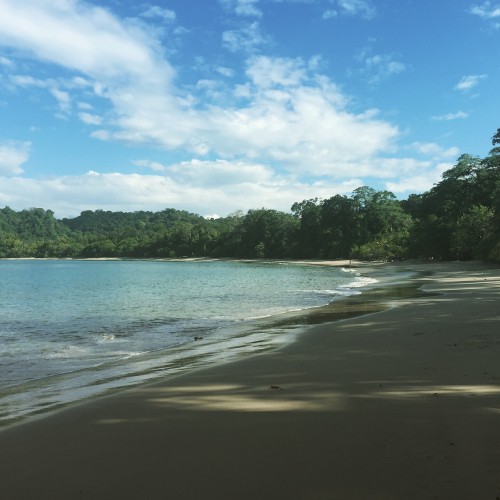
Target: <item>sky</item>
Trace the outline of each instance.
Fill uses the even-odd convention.
[[[160,0],[149,2],[126,0],[0,0],[0,205],[18,210],[35,207],[53,210],[58,218],[77,216],[82,210],[124,211],[178,209],[213,217],[260,208],[289,211],[293,202],[346,194],[363,185],[393,192],[399,199],[430,189],[463,153],[485,157],[491,148],[491,138],[500,125],[500,2],[479,0]]]

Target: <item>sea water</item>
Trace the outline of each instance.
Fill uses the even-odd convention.
[[[340,296],[354,294],[368,281],[352,272],[327,266],[256,262],[218,261],[94,261],[63,260],[2,260],[0,266],[0,426],[52,410],[72,402],[228,358],[269,348],[288,339],[291,330],[255,322],[259,318],[273,318],[281,314],[325,305]]]

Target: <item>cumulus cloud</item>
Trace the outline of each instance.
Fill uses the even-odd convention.
[[[154,161],[150,160],[133,160],[133,165],[150,169],[154,171],[161,172],[165,171],[167,168],[166,166],[159,162]]]
[[[265,89],[276,87],[295,87],[304,83],[307,77],[307,67],[304,60],[300,59],[282,58],[274,58],[266,56],[257,56],[248,60],[246,73],[250,78],[251,82],[257,87]]]
[[[166,174],[187,185],[200,187],[205,186],[210,188],[217,187],[228,187],[254,183],[259,184],[273,183],[275,177],[272,170],[264,165],[242,162],[231,162],[224,160],[208,161],[194,160],[190,160],[165,168]]]
[[[71,101],[69,93],[61,90],[55,87],[50,89],[50,92],[57,101],[60,109],[62,113],[66,114],[70,112],[71,106]]]
[[[262,17],[262,12],[257,6],[261,0],[219,0],[220,4],[226,9],[232,11],[236,14],[240,16]]]
[[[308,72],[304,61],[276,60],[261,56],[250,61],[246,72],[250,77],[250,83],[247,87],[248,97],[247,105],[236,109],[212,110],[214,148],[220,154],[233,156],[244,150],[247,157],[278,161],[286,168],[296,171],[306,168],[309,173],[326,174],[338,176],[345,175],[350,163],[369,158],[391,147],[392,142],[399,134],[397,128],[381,120],[376,120],[376,110],[356,115],[347,111],[347,101],[337,87],[327,79]]]
[[[492,1],[486,1],[481,4],[475,4],[470,8],[469,12],[474,15],[478,16],[483,19],[490,20],[500,20],[500,3],[492,4]],[[494,22],[494,27],[500,28],[500,22]]]
[[[14,86],[25,87],[30,87],[47,88],[51,86],[50,81],[35,78],[29,75],[10,75],[9,80]]]
[[[438,163],[432,168],[415,175],[407,177],[405,179],[398,181],[391,181],[386,183],[386,189],[396,194],[422,192],[426,191],[430,189],[441,180],[443,173],[453,167],[453,163]]]
[[[116,18],[107,10],[80,2],[55,2],[48,4],[35,0],[17,1],[7,0],[0,5],[0,42],[25,50],[33,57],[76,70],[86,93],[92,90],[95,96],[112,104],[105,123],[95,114],[78,114],[85,123],[102,126],[91,134],[96,139],[121,141],[134,144],[149,144],[168,149],[182,149],[201,156],[211,153],[227,159],[238,157],[279,162],[285,168],[297,171],[305,168],[320,175],[344,176],[360,158],[370,158],[391,148],[399,133],[395,126],[377,118],[373,112],[353,114],[348,110],[348,102],[334,83],[317,71],[317,57],[310,60],[264,57],[252,57],[247,60],[245,96],[241,93],[242,86],[232,89],[236,105],[219,105],[212,103],[198,107],[186,92],[173,86],[174,71],[164,58],[153,35]],[[52,93],[58,97],[59,105],[69,109],[71,99],[67,91],[52,85]],[[344,1],[339,4],[351,12],[363,11],[366,2]],[[23,84],[47,86],[47,82],[26,76]],[[402,69],[386,60],[387,71],[394,73]]]
[[[0,143],[0,174],[5,176],[18,175],[23,173],[22,165],[28,160],[30,152],[31,142],[20,142],[10,141],[8,142]]]
[[[22,2],[6,0],[0,4],[0,43],[39,61],[56,64],[76,73],[73,87],[83,82],[98,96],[110,100],[117,115],[116,120],[119,126],[122,120],[127,121],[130,113],[140,113],[133,104],[141,101],[141,95],[145,96],[142,105],[148,103],[148,96],[155,96],[156,108],[168,112],[178,107],[172,94],[168,90],[175,72],[163,57],[157,40],[135,23],[119,20],[106,9],[77,1],[43,2],[39,0],[26,0]],[[49,87],[63,93],[67,91],[46,82],[28,77],[16,77],[15,82],[19,85],[36,85]]]
[[[192,211],[201,215],[216,214],[224,216],[241,209],[245,212],[255,207],[265,207],[288,211],[294,202],[312,198],[328,198],[336,194],[348,194],[364,183],[362,178],[365,165],[361,164],[356,176],[338,180],[324,178],[306,183],[295,176],[273,172],[267,166],[256,163],[233,163],[226,161],[192,161],[166,165],[148,160],[136,160],[135,164],[157,170],[157,174],[151,175],[89,172],[83,175],[63,176],[40,180],[20,177],[0,177],[0,205],[8,205],[15,209],[30,206],[39,206],[54,210],[57,217],[72,217],[84,210],[102,209],[119,211],[150,210],[155,211],[170,207]],[[385,188],[395,193],[404,193],[424,191],[440,180],[442,173],[452,167],[451,163],[392,158],[377,160],[375,167],[384,175],[405,174],[402,180],[385,182]]]
[[[141,17],[148,18],[146,19],[158,18],[168,23],[172,22],[176,20],[176,12],[156,5],[153,5],[148,7],[145,11],[141,13]]]
[[[78,115],[81,121],[86,124],[91,125],[101,125],[103,121],[101,117],[95,114],[90,113],[86,112],[80,112]]]
[[[258,48],[268,43],[268,39],[262,32],[260,25],[256,20],[238,29],[225,31],[222,35],[222,42],[224,47],[230,51],[236,53],[240,52],[252,54]]]
[[[171,73],[171,68],[156,56],[151,37],[134,25],[121,22],[104,8],[92,6],[83,2],[62,0],[54,2],[43,2],[39,0],[26,0],[19,2],[12,0],[4,0],[0,6],[0,40],[3,44],[13,46],[34,55],[46,61],[89,74],[97,78],[131,75],[142,79],[147,78],[164,81]]]
[[[487,78],[487,74],[482,74],[480,75],[467,75],[462,77],[455,87],[454,89],[465,93],[469,91],[475,87],[483,80]]]
[[[81,110],[92,110],[93,108],[93,106],[89,103],[80,101],[76,103],[78,109]]]
[[[459,149],[455,147],[448,148],[444,148],[439,145],[435,143],[430,143],[414,142],[411,146],[415,151],[422,155],[429,156],[435,159],[454,158],[458,157],[459,153]]]
[[[116,132],[104,130],[93,132],[93,137],[105,140],[121,140],[129,142],[155,142],[166,148],[184,148],[202,156],[211,152],[224,158],[242,157],[279,162],[285,168],[295,171],[306,168],[309,173],[327,174],[337,176],[346,175],[355,162],[363,158],[369,158],[390,148],[399,133],[396,127],[376,117],[376,110],[355,114],[348,112],[348,100],[329,79],[317,73],[315,59],[308,61],[300,59],[275,58],[259,56],[248,59],[246,72],[248,79],[245,87],[234,87],[234,95],[241,103],[237,106],[221,106],[213,104],[204,109],[186,109],[173,120],[165,121],[161,112],[143,101],[133,103],[128,116],[120,121],[121,130]]]

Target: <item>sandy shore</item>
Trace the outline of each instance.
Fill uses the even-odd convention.
[[[284,348],[98,399],[0,432],[1,495],[6,499],[221,499],[300,499],[307,500],[382,499],[500,499],[500,270],[474,265],[452,264],[410,264],[365,266],[364,272],[389,279],[408,267],[430,273],[421,279],[430,295],[400,298],[394,308],[352,319],[309,327],[296,342]]]

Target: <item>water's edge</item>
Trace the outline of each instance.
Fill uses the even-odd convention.
[[[421,291],[420,274],[401,269],[383,273],[381,278],[377,276],[377,283],[364,287],[361,294],[337,298],[327,305],[244,322],[224,328],[212,336],[195,340],[191,343],[179,346],[173,353],[171,349],[144,354],[136,370],[127,375],[123,375],[124,360],[109,363],[101,370],[81,370],[82,383],[63,398],[64,387],[70,377],[74,385],[75,372],[57,375],[26,383],[26,391],[36,390],[38,401],[30,410],[20,414],[3,415],[0,425],[0,430],[38,418],[45,417],[59,410],[144,384],[157,383],[166,377],[178,376],[186,372],[200,369],[258,354],[287,345],[312,325],[337,321],[382,311],[392,306],[400,300],[429,294]],[[16,386],[12,392],[12,406],[15,407],[17,398],[25,397]],[[219,343],[224,339],[224,351],[215,351],[213,345]],[[106,378],[101,377],[103,369],[108,371]],[[9,393],[5,390],[4,395],[9,399]]]

